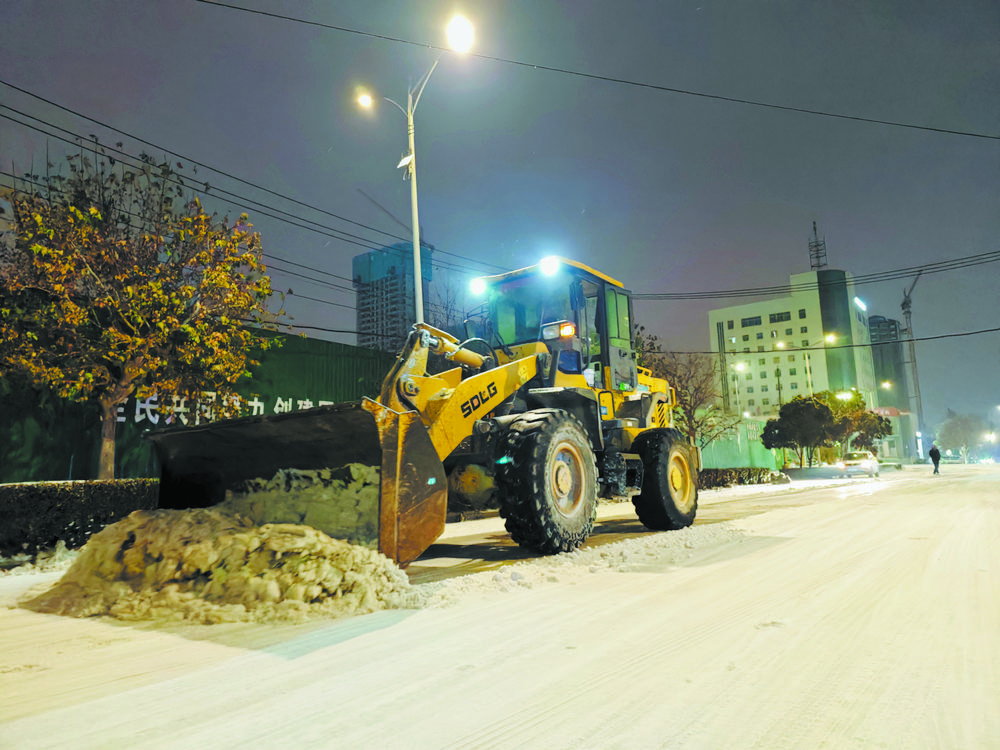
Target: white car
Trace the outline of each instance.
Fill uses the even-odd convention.
[[[853,474],[866,474],[870,477],[879,477],[879,465],[875,456],[869,451],[847,452],[836,465],[839,470],[846,476]]]

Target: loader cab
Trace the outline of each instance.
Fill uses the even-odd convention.
[[[633,324],[631,294],[617,281],[580,263],[562,258],[548,258],[537,265],[506,274],[475,280],[473,291],[485,297],[486,325],[481,331],[495,350],[502,351],[504,346],[519,357],[543,343],[557,360],[557,374],[553,385],[587,387],[598,390],[631,391],[637,387],[637,372],[632,341]]]

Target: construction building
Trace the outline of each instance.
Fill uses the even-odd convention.
[[[358,347],[377,349],[394,353],[401,349],[408,333],[416,320],[414,284],[413,247],[411,243],[402,242],[353,257],[352,265],[353,284],[356,291],[356,310],[357,342]],[[433,246],[423,245],[421,249],[421,271],[423,297],[427,299],[428,285],[432,278]]]
[[[921,457],[923,452],[921,442],[918,438],[919,426],[916,413],[911,409],[912,399],[909,374],[903,343],[909,339],[906,330],[900,321],[880,316],[869,316],[869,327],[875,376],[879,386],[879,405],[872,410],[890,419],[893,426],[893,435],[886,438],[884,454],[909,459]]]

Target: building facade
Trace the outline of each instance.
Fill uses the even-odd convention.
[[[900,321],[874,315],[869,317],[869,328],[874,369],[879,388],[879,405],[876,412],[890,419],[893,426],[893,434],[884,441],[882,454],[907,459],[922,458],[923,447],[919,439],[917,415],[912,411],[912,394],[910,386],[910,373],[905,355],[904,342],[907,338],[904,333],[904,328]]]
[[[411,328],[415,322],[415,293],[412,244],[404,242],[381,248],[354,257],[352,263],[352,275],[356,296],[356,322],[359,347],[398,352],[402,347]],[[432,278],[432,264],[433,248],[424,244],[421,248],[421,270],[423,298],[427,299],[428,285]]]
[[[757,417],[776,416],[781,405],[798,396],[809,396],[817,392],[859,390],[870,407],[879,405],[866,306],[855,294],[851,275],[841,270],[820,269],[790,276],[790,295],[782,297],[714,310],[709,313],[711,350],[718,358],[724,407],[731,411]]]

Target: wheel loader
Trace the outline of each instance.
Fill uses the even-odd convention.
[[[333,482],[339,467],[362,465],[377,468],[377,489],[370,504],[327,533],[374,547],[403,567],[424,552],[444,531],[449,498],[479,507],[498,507],[510,536],[519,545],[547,555],[572,550],[585,543],[595,524],[598,498],[631,498],[640,521],[651,530],[670,530],[689,526],[696,517],[700,455],[672,425],[673,389],[636,363],[631,295],[621,283],[581,263],[565,258],[547,258],[536,266],[474,280],[472,293],[480,295],[480,316],[467,320],[465,341],[425,324],[415,325],[375,399],[284,413],[166,429],[150,433],[161,464],[160,508],[208,507],[273,477],[311,475],[316,482]],[[279,480],[278,492],[297,492],[296,480]]]

